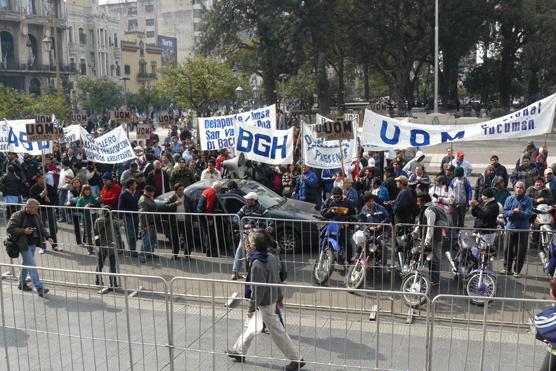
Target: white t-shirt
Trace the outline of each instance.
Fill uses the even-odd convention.
[[[58,189],[63,189],[61,188],[65,185],[63,184],[70,183],[71,185],[71,179],[74,178],[74,172],[70,168],[66,169],[62,168],[60,172],[59,182],[58,185]]]

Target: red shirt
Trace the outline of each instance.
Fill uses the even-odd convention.
[[[215,190],[212,188],[207,188],[202,194],[206,199],[205,213],[213,213],[217,198]]]
[[[101,194],[102,198],[105,205],[108,206],[113,210],[117,210],[118,208],[118,204],[119,196],[121,192],[121,188],[118,184],[114,183],[112,183],[112,185],[109,190],[105,185],[102,189]]]

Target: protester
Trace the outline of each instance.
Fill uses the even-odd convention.
[[[77,199],[76,207],[80,208],[84,208],[84,210],[80,212],[80,218],[83,223],[84,231],[83,238],[82,242],[84,242],[90,255],[94,253],[94,248],[92,231],[93,227],[93,213],[87,209],[99,207],[95,197],[92,193],[91,185],[84,185],[81,189],[80,195],[78,201]]]
[[[414,222],[416,214],[416,191],[408,187],[408,181],[407,177],[403,176],[399,176],[395,178],[398,189],[400,190],[397,197],[393,203],[394,221],[395,224],[404,223],[408,223],[412,224]]]
[[[112,173],[107,171],[103,173],[102,177],[104,186],[103,187],[100,194],[97,198],[97,202],[104,205],[108,207],[112,210],[117,210],[119,196],[121,192],[121,188],[118,184],[113,182],[113,178]]]
[[[465,177],[470,177],[472,174],[473,168],[470,162],[469,161],[464,159],[464,152],[460,151],[456,153],[456,158],[452,160],[451,165],[452,165],[456,168],[459,167],[463,168]]]
[[[184,250],[184,259],[189,262],[190,258],[190,249],[193,245],[193,239],[192,218],[185,213],[191,213],[191,210],[184,193],[185,187],[182,183],[176,183],[174,186],[174,194],[169,198],[168,203],[176,205],[176,215],[170,217],[170,240],[172,247],[173,257],[174,261],[180,258],[179,254],[180,250]]]
[[[536,334],[535,338],[543,342],[547,349],[547,353],[541,366],[540,371],[556,371],[556,332],[555,334],[556,326],[556,307],[551,304],[551,307],[539,313],[534,316],[534,324],[536,328]],[[552,278],[549,282],[549,289],[550,297],[554,300],[556,300],[556,278]]]
[[[155,197],[170,191],[169,177],[166,171],[162,169],[162,162],[157,160],[153,162],[153,169],[146,177],[146,184],[154,187],[155,191]]]
[[[490,165],[494,167],[495,171],[495,176],[500,176],[504,180],[504,184],[507,186],[509,184],[508,181],[509,178],[508,173],[506,167],[500,164],[499,161],[499,157],[496,155],[492,155],[490,159]]]
[[[43,223],[48,225],[49,231],[49,238],[53,241],[52,246],[53,250],[59,252],[63,251],[63,249],[57,245],[57,228],[55,214],[55,207],[59,204],[58,199],[58,195],[55,189],[51,185],[46,184],[44,174],[38,174],[37,183],[30,188],[29,197],[38,201],[40,205],[45,207],[41,209],[39,213]],[[46,253],[46,246],[45,239],[41,239],[42,245],[39,250],[39,254],[43,254]]]
[[[98,246],[98,256],[96,272],[102,272],[106,258],[108,257],[109,261],[109,272],[113,274],[117,273],[116,262],[116,247],[114,242],[115,230],[119,228],[117,221],[113,220],[112,221],[110,209],[106,207],[97,218],[94,223],[95,244]],[[100,293],[105,293],[118,287],[117,277],[112,275],[109,276],[109,286],[102,288],[104,284],[101,275],[96,275],[95,284],[101,288]]]
[[[11,240],[17,243],[22,259],[21,265],[36,267],[35,258],[35,250],[37,246],[42,246],[47,239],[52,245],[55,242],[50,239],[50,234],[43,225],[38,215],[40,203],[35,199],[29,198],[26,203],[24,209],[13,213],[8,223],[6,232]],[[24,291],[33,291],[25,282],[29,274],[37,292],[38,296],[43,297],[50,290],[44,288],[36,269],[22,268],[20,273],[18,289]]]
[[[176,184],[182,184],[186,189],[190,185],[196,182],[197,179],[192,169],[191,169],[183,158],[179,158],[178,161],[177,167],[174,167],[170,177],[170,187],[174,190]]]
[[[316,203],[320,198],[318,195],[318,179],[316,175],[308,165],[304,164],[302,166],[302,173],[298,176],[293,193],[294,197],[299,200],[307,202]]]
[[[67,194],[67,198],[64,206],[76,207],[79,198],[81,194],[81,182],[79,178],[75,176],[71,183],[71,187]],[[80,223],[80,216],[77,210],[69,208],[68,212],[71,217],[72,222],[74,227],[74,231],[77,245],[82,245],[83,243],[81,238]]]
[[[196,211],[205,215],[199,217],[200,223],[207,239],[205,242],[206,251],[206,255],[210,257],[217,257],[219,254],[219,243],[220,239],[216,232],[217,220],[212,214],[214,214],[217,201],[217,194],[222,190],[222,185],[220,181],[214,181],[212,186],[204,190],[198,202]]]
[[[7,165],[7,173],[0,178],[0,190],[2,193],[4,200],[8,204],[16,204],[16,205],[8,205],[6,209],[6,217],[9,219],[13,213],[19,209],[17,205],[22,203],[23,199],[23,193],[24,185],[20,177],[16,173],[14,165]]]
[[[129,168],[125,170],[122,174],[120,178],[120,184],[123,185],[127,184],[127,180],[134,179],[137,174],[139,173],[139,169],[137,161],[133,161],[129,163]]]
[[[139,207],[138,203],[139,197],[136,196],[137,188],[137,182],[133,179],[129,179],[125,185],[125,189],[120,193],[118,201],[118,209],[123,218],[127,242],[131,257],[137,257],[136,246],[136,241],[139,236]]]
[[[530,162],[530,157],[527,155],[523,155],[520,165],[516,166],[511,176],[511,181],[514,188],[517,182],[523,182],[526,189],[533,185],[535,177],[539,176],[538,170],[536,166]]]
[[[513,274],[515,278],[519,278],[524,264],[527,248],[529,221],[532,211],[532,202],[530,198],[525,195],[525,182],[518,181],[514,187],[515,191],[515,195],[507,198],[504,205],[504,216],[506,219],[506,230],[509,235],[509,240],[506,247],[505,258],[505,268],[500,272],[511,276],[515,260],[515,270]]]
[[[482,192],[481,201],[471,200],[470,204],[471,208],[471,213],[475,218],[473,227],[479,231],[489,246],[493,245],[496,234],[497,220],[500,210],[499,206],[494,197],[494,193],[492,188],[485,188]]]
[[[214,183],[213,182],[218,180],[218,181],[222,179],[220,171],[218,171],[215,167],[215,161],[211,159],[208,163],[208,165],[207,169],[203,170],[201,174],[200,180],[202,181],[206,181],[210,183]]]
[[[70,167],[71,163],[68,159],[62,160],[62,169],[60,170],[60,174],[58,186],[59,200],[60,204],[56,204],[59,206],[63,206],[65,202],[67,197],[67,193],[71,187],[71,181],[74,177],[73,171]],[[66,210],[62,207],[60,210],[60,214],[61,218],[57,221],[61,222],[65,222],[69,217],[66,216]]]
[[[493,165],[488,165],[484,173],[479,175],[476,181],[474,189],[474,193],[473,200],[480,201],[482,194],[483,190],[487,188],[493,188],[493,181],[495,177],[495,169]]]

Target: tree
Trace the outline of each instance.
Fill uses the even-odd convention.
[[[285,85],[285,95],[289,97],[292,100],[299,102],[299,108],[302,110],[308,110],[311,108],[313,101],[313,95],[317,89],[314,81],[314,77],[307,66],[305,66],[295,75],[288,79]]]
[[[40,114],[43,115],[49,115],[54,114],[57,119],[64,120],[68,119],[71,114],[71,107],[67,102],[64,96],[52,95],[43,95],[39,96],[22,96],[22,103],[21,117],[32,118],[36,115]]]
[[[20,114],[22,107],[21,94],[16,90],[6,86],[0,83],[0,119],[12,119],[21,118]]]
[[[122,88],[116,83],[108,78],[98,79],[94,79],[83,76],[78,79],[76,84],[77,88],[77,98],[79,105],[90,113],[104,113],[114,108],[121,106],[124,102],[122,91]]]
[[[190,58],[176,66],[165,67],[161,69],[162,78],[159,84],[161,89],[167,94],[173,97],[181,107],[194,109],[198,115],[202,115],[207,111],[217,108],[219,103],[233,100],[235,89],[238,85],[239,81],[228,66],[216,60],[202,57],[200,58]]]
[[[156,109],[168,104],[172,103],[171,97],[167,94],[157,86],[152,87],[151,86],[147,87],[141,87],[138,93],[134,94],[128,94],[127,100],[128,106],[136,106],[139,112],[148,113],[150,108]]]

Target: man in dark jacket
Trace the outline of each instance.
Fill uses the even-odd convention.
[[[153,169],[147,176],[146,180],[146,184],[155,187],[155,197],[156,197],[171,190],[169,184],[169,177],[167,173],[162,169],[162,165],[160,161],[157,160],[153,162]]]
[[[109,260],[109,273],[117,273],[115,253],[116,247],[114,242],[115,232],[119,227],[118,222],[112,219],[110,208],[106,207],[94,222],[93,230],[98,247],[98,256],[96,272],[102,272],[106,258],[107,256]],[[109,286],[100,289],[99,293],[102,294],[112,290],[118,286],[117,281],[117,277],[113,276],[109,276]],[[103,286],[102,275],[96,275],[96,280],[95,282],[97,286]]]
[[[497,155],[492,155],[490,159],[490,164],[494,167],[495,171],[495,176],[499,176],[502,177],[506,186],[510,183],[508,183],[509,178],[508,173],[506,167],[502,165],[499,163],[499,159]]]
[[[302,174],[299,176],[297,178],[294,191],[294,197],[299,200],[313,203],[317,203],[319,197],[318,192],[318,188],[319,182],[317,177],[310,167],[304,164],[302,168]]]
[[[404,176],[400,176],[395,179],[399,191],[398,195],[393,204],[394,222],[395,224],[402,223],[407,223],[411,224],[414,222],[416,213],[416,191],[408,187],[408,178]]]
[[[44,241],[48,239],[50,243],[53,243],[48,232],[44,227],[38,214],[40,204],[36,199],[28,199],[24,210],[17,211],[13,214],[8,223],[7,232],[11,239],[17,243],[22,259],[22,265],[27,266],[36,266],[34,255],[36,247],[41,245]],[[18,289],[24,291],[33,291],[26,283],[27,276],[30,274],[33,283],[39,296],[43,297],[49,290],[43,287],[38,273],[36,269],[23,268],[20,273]]]
[[[0,178],[0,190],[3,194],[4,200],[7,204],[20,204],[22,200],[24,185],[20,177],[16,174],[15,169],[13,165],[8,165],[7,170],[7,174]],[[12,214],[20,208],[16,205],[8,205],[6,211],[8,220]]]
[[[176,183],[174,186],[174,194],[169,198],[168,203],[169,205],[176,204],[176,213],[171,215],[169,219],[170,223],[170,239],[173,251],[173,259],[176,260],[180,258],[179,256],[180,248],[183,247],[184,253],[184,259],[189,262],[190,258],[190,251],[194,244],[193,220],[191,215],[186,215],[186,213],[191,213],[191,207],[184,193],[185,187],[182,183]],[[177,205],[177,201],[181,201],[181,205]]]
[[[530,158],[526,154],[522,158],[521,165],[517,165],[511,176],[511,181],[513,186],[520,181],[525,183],[525,190],[534,184],[534,180],[539,174],[538,169],[535,165],[530,162]]]
[[[38,201],[43,207],[40,211],[40,215],[44,224],[48,224],[49,232],[50,237],[53,241],[52,247],[54,251],[62,251],[63,249],[57,245],[57,227],[55,213],[56,208],[58,205],[58,195],[55,188],[45,182],[44,174],[39,174],[37,178],[37,183],[32,186],[29,192],[29,197]],[[43,244],[40,248],[38,253],[43,254],[46,252],[46,245],[43,239]]]
[[[553,202],[552,197],[552,192],[545,187],[545,179],[539,176],[535,178],[535,184],[526,189],[525,195],[529,197],[532,200],[533,208],[537,207],[538,205],[545,204],[552,205]],[[529,236],[528,241],[528,248],[530,249],[535,248],[536,250],[539,240],[539,232],[540,226],[536,223],[531,223]],[[533,212],[532,215],[531,220],[534,221],[536,220],[536,212]]]
[[[171,174],[170,179],[170,187],[173,188],[176,184],[180,183],[186,188],[197,181],[195,174],[192,169],[190,169],[186,162],[182,157],[178,161],[178,168],[174,168]]]
[[[495,170],[494,166],[490,165],[486,168],[485,173],[479,175],[475,183],[473,200],[480,201],[481,199],[482,193],[484,189],[494,187],[493,181],[495,177]]]
[[[118,202],[118,209],[121,215],[123,215],[124,225],[130,253],[132,257],[137,257],[136,246],[136,242],[138,235],[139,227],[138,200],[135,196],[137,186],[137,182],[133,179],[129,179],[125,185],[125,189],[120,194]]]
[[[342,189],[336,187],[332,189],[331,197],[324,202],[321,209],[321,214],[326,220],[344,222],[349,220],[356,215],[355,205],[344,195]],[[351,258],[353,256],[352,251],[352,237],[353,231],[350,225],[344,224],[340,230],[339,242],[346,251],[345,257]]]
[[[500,212],[499,206],[495,199],[493,191],[491,187],[483,189],[480,202],[476,200],[471,200],[470,203],[472,209],[471,212],[475,219],[474,224],[474,228],[479,229],[497,229],[497,218]],[[490,234],[496,231],[484,231],[485,234]]]
[[[281,283],[280,275],[281,265],[278,259],[272,254],[268,253],[268,238],[263,232],[257,232],[253,238],[256,250],[249,255],[249,259],[251,263],[250,276],[251,282],[261,284],[252,286],[252,293],[250,297],[249,307],[247,317],[251,319],[254,315],[258,315],[262,316],[262,320],[271,334],[272,340],[282,352],[291,362],[286,366],[285,370],[291,371],[301,369],[305,364],[297,348],[287,334],[284,326],[280,323],[279,318],[276,314],[276,306],[282,302],[283,296],[280,286],[265,286],[264,283],[277,284]],[[244,362],[246,353],[255,335],[253,332],[247,331],[239,336],[231,351],[227,351],[228,356],[240,362]]]

